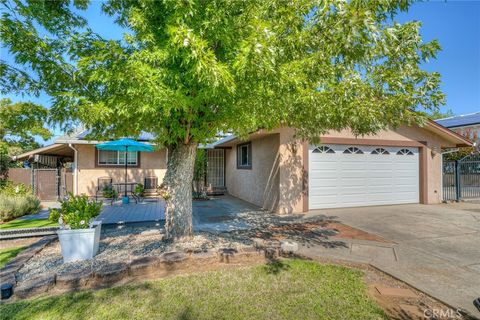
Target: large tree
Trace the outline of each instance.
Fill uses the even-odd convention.
[[[40,137],[45,140],[51,138],[51,133],[46,124],[48,116],[48,110],[43,106],[29,102],[13,102],[9,99],[0,99],[0,179],[6,179],[8,176],[8,168],[12,165],[11,156],[23,152],[39,147],[39,143],[35,139]]]
[[[2,0],[4,11],[1,22],[0,37],[15,59],[16,65],[4,63],[0,67],[3,90],[12,92],[47,93],[52,99],[52,111],[54,119],[63,123],[78,119],[99,136],[136,136],[142,131],[154,132],[158,142],[169,150],[166,178],[166,238],[175,238],[192,235],[191,183],[197,145],[211,139],[219,132],[231,131],[242,136],[259,128],[270,129],[280,126],[295,127],[299,138],[314,138],[328,130],[349,128],[357,135],[372,133],[390,126],[422,122],[423,116],[413,112],[418,109],[434,109],[444,100],[439,88],[439,74],[423,71],[419,64],[434,57],[439,48],[437,41],[422,43],[419,22],[398,23],[394,20],[397,12],[407,10],[412,2],[408,0],[297,1],[257,0],[111,0],[104,3],[101,9],[126,30],[123,40],[105,39],[89,27],[81,12],[88,7],[88,1]]]

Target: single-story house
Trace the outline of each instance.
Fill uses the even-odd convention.
[[[442,202],[442,183],[442,149],[473,145],[468,139],[432,121],[428,121],[425,126],[404,126],[394,130],[386,130],[370,136],[355,137],[347,130],[329,133],[321,137],[319,146],[295,138],[295,130],[291,128],[281,128],[271,131],[259,130],[249,135],[248,139],[243,141],[233,136],[228,136],[208,146],[207,183],[209,188],[226,190],[229,194],[269,210],[281,213],[297,213],[315,209],[411,203],[433,204]],[[99,151],[94,146],[100,142],[86,140],[87,130],[59,138],[52,145],[17,156],[18,160],[37,159],[37,163],[46,163],[50,157],[56,165],[70,161],[73,175],[72,191],[76,194],[94,195],[97,190],[99,177],[110,177],[116,182],[123,182],[124,155],[117,152]],[[132,153],[129,157],[128,170],[129,180],[144,183],[148,188],[161,183],[166,170],[167,150],[159,150],[152,153]],[[153,137],[146,134],[138,139],[147,142]]]
[[[480,143],[480,112],[476,112],[476,113],[454,116],[436,120],[437,123],[467,138],[476,143],[477,147]]]

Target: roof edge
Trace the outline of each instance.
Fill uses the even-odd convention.
[[[59,143],[54,143],[49,145],[32,150],[18,155],[12,156],[12,159],[16,161],[20,158],[28,158],[36,154],[60,147],[61,146],[65,144]]]
[[[427,119],[427,125],[435,129],[447,134],[460,141],[460,143],[456,145],[459,147],[471,147],[475,145],[474,142],[471,141],[467,138],[455,132],[431,119]]]

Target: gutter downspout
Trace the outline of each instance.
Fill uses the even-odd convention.
[[[68,145],[68,147],[74,151],[74,164],[73,179],[74,177],[73,186],[73,193],[75,196],[78,195],[78,154],[78,150],[75,148],[73,146],[70,142]]]

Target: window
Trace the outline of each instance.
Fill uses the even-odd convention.
[[[125,165],[125,152],[120,151],[116,151],[98,150],[98,165]],[[127,165],[134,166],[138,165],[138,152],[128,152],[127,157]]]
[[[386,149],[382,148],[377,148],[371,152],[373,154],[388,155],[389,153]]]
[[[326,146],[319,146],[321,147],[317,147],[311,152],[314,153],[334,153],[336,152],[332,149]]]
[[[252,156],[251,143],[249,142],[250,143],[240,144],[242,145],[237,145],[237,168],[240,169],[251,169],[252,167]]]
[[[348,148],[342,153],[347,154],[363,154],[363,151],[356,147],[350,147]]]
[[[413,152],[407,149],[402,149],[398,151],[397,154],[398,155],[413,155]]]

